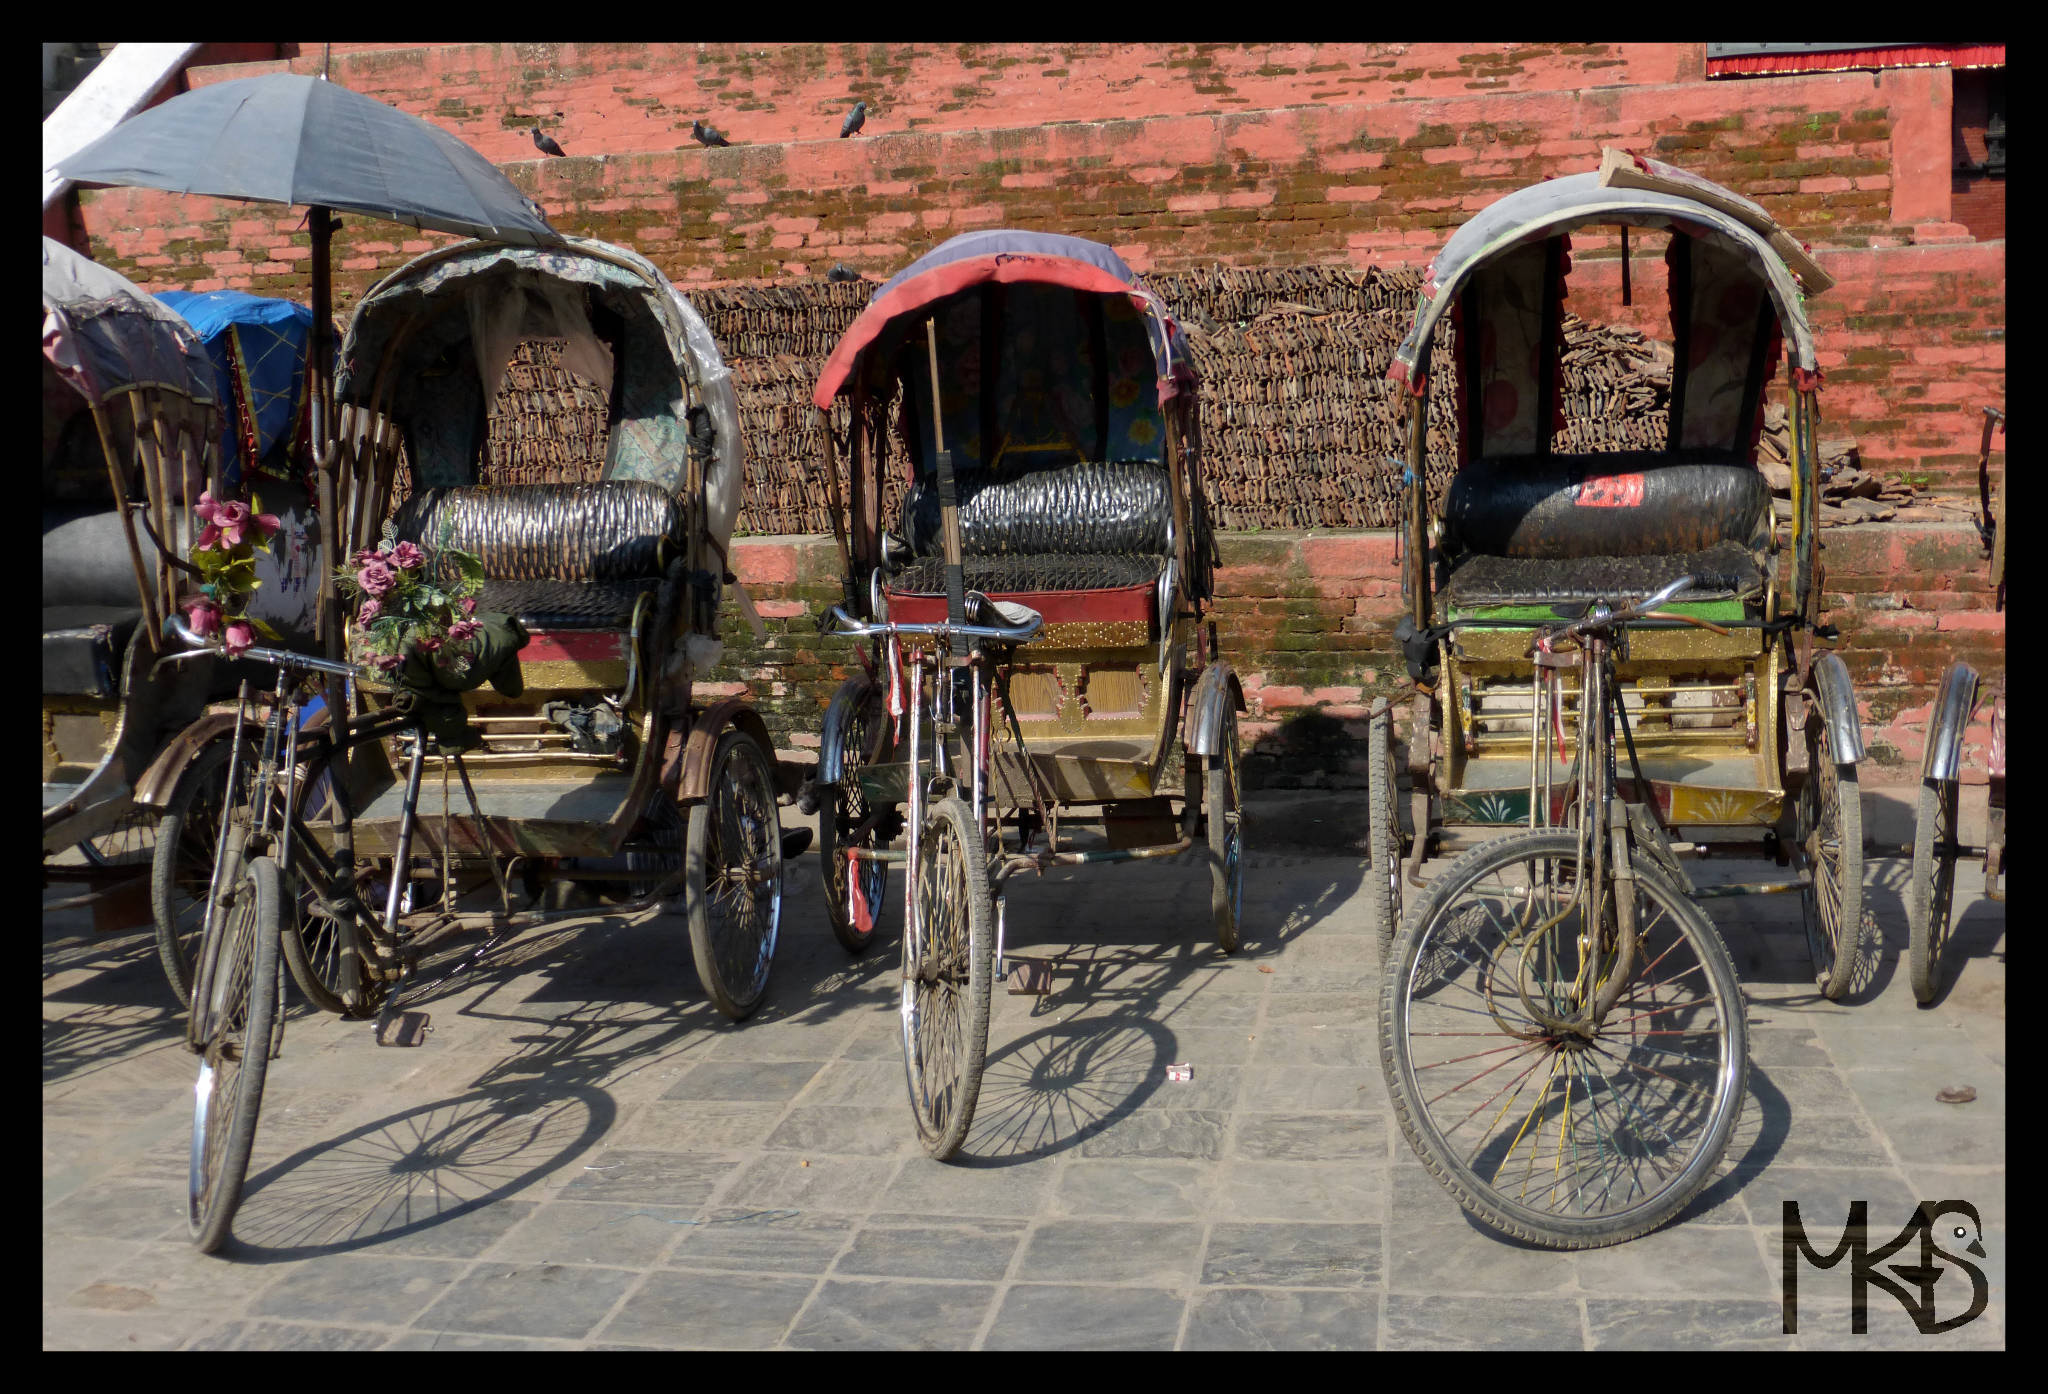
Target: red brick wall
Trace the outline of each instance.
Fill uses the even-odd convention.
[[[1166,46],[792,47],[766,55],[732,46],[487,45],[339,53],[337,77],[457,129],[544,202],[558,226],[641,248],[682,285],[819,274],[838,260],[879,277],[957,231],[1007,224],[1071,231],[1114,244],[1140,269],[1218,264],[1421,263],[1476,209],[1532,179],[1589,168],[1604,143],[1653,152],[1756,197],[1812,244],[1844,284],[1812,304],[1830,371],[1829,431],[1858,437],[1872,461],[1964,490],[1978,405],[2003,398],[2004,244],[1976,244],[1946,218],[1948,128],[1926,112],[1948,95],[1945,69],[1704,83],[1699,46]],[[306,247],[298,213],[130,189],[83,196],[96,255],[146,284],[304,294]],[[378,276],[442,238],[352,217],[338,235],[337,301],[345,307]],[[664,123],[687,122],[699,94],[719,94],[718,123],[750,143],[725,150],[679,149]],[[1586,234],[1575,249],[1574,287],[1585,297],[1616,282],[1609,238]],[[870,138],[837,141],[837,114],[863,82],[878,94]],[[544,119],[572,151],[613,151],[609,158],[535,159],[525,125]],[[1661,266],[1647,256],[1635,262],[1644,316],[1662,324]],[[259,64],[194,73],[193,81],[283,65]],[[304,46],[296,70],[318,64],[318,46]],[[1961,238],[1944,247],[1905,247],[1928,237]]]
[[[1258,110],[1304,104],[1373,103],[1512,91],[1567,91],[1606,85],[1652,86],[1701,78],[1703,46],[1660,44],[871,44],[749,45],[709,44],[617,44],[335,45],[333,77],[353,88],[445,125],[495,161],[525,160],[534,153],[525,129],[538,117],[571,154],[666,151],[689,143],[690,121],[701,116],[737,142],[757,144],[836,139],[840,122],[857,98],[870,106],[866,136]],[[216,79],[272,70],[317,71],[323,46],[308,42],[296,61],[218,70]]]

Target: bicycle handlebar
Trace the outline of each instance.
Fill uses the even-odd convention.
[[[1014,626],[992,626],[967,624],[894,622],[864,623],[849,615],[841,605],[832,605],[828,613],[833,626],[825,632],[852,637],[892,634],[974,638],[1003,642],[1025,642],[1036,636],[1043,623],[1042,617],[1036,616],[1026,624]]]
[[[265,647],[250,647],[234,657],[266,662],[291,670],[302,670],[355,678],[362,681],[378,681],[378,677],[353,665]],[[192,653],[171,655],[172,659],[194,656],[200,652],[225,653],[222,647],[195,633],[183,619],[174,614],[166,617],[164,627],[166,635],[178,639]]]
[[[1601,610],[1601,602],[1594,601],[1583,618],[1547,632],[1554,638],[1574,637],[1592,629],[1616,626],[1645,616],[1659,608],[1677,594],[1693,584],[1695,578],[1689,574],[1678,577],[1633,606],[1617,611]],[[1673,615],[1667,618],[1686,619],[1691,617]]]

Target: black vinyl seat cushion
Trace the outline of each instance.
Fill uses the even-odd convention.
[[[960,529],[964,556],[1145,554],[1165,553],[1171,518],[1171,494],[1164,466],[1146,460],[965,471],[958,478]],[[936,489],[921,480],[910,491],[904,502],[905,533],[916,556],[932,556],[942,552],[940,510]]]
[[[118,695],[121,659],[143,615],[139,608],[86,605],[65,605],[43,609],[43,694],[107,698]]]
[[[643,481],[614,480],[589,483],[431,489],[412,495],[393,517],[396,535],[432,552],[448,527],[447,544],[479,557],[486,579],[478,609],[514,615],[529,630],[626,628],[640,595],[659,592],[665,562],[677,552],[684,518],[673,497],[658,485]]]
[[[642,578],[633,581],[486,580],[479,601],[479,610],[514,615],[527,630],[622,629],[628,626],[640,595],[656,595],[661,583],[660,578]]]
[[[1762,568],[1747,548],[1728,541],[1698,551],[1623,557],[1544,558],[1469,556],[1452,571],[1445,597],[1454,610],[1487,606],[1643,598],[1681,575],[1693,575],[1695,584],[1672,598],[1679,602],[1739,598],[1760,593],[1766,579]]]
[[[959,479],[960,525],[966,588],[988,593],[1014,595],[1120,589],[1155,584],[1165,567],[1171,523],[1171,492],[1164,466],[1146,460],[1125,460],[963,472]],[[905,498],[903,534],[909,555],[888,578],[889,590],[901,594],[938,595],[946,589],[937,490],[920,481]]]

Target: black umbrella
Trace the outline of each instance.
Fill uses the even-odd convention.
[[[538,207],[485,158],[444,129],[323,79],[285,73],[233,80],[181,94],[132,117],[59,164],[58,173],[76,182],[141,187],[243,200],[309,206],[312,261],[313,438],[319,454],[323,548],[329,565],[336,564],[332,474],[333,444],[327,437],[326,405],[331,367],[327,341],[331,320],[329,249],[333,211],[345,211],[413,226],[519,245],[546,245],[561,241]],[[339,656],[340,633],[321,607],[330,654]]]

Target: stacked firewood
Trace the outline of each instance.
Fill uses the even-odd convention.
[[[552,340],[525,340],[516,348],[491,409],[489,421],[489,477],[492,483],[515,484],[592,481],[601,477],[607,446],[607,400],[596,384],[560,366],[564,343]]]
[[[1385,377],[1393,352],[1411,325],[1420,289],[1419,273],[1405,268],[1215,268],[1154,274],[1147,281],[1182,326],[1196,375],[1204,473],[1215,524],[1226,529],[1392,526],[1399,520],[1409,396]],[[809,399],[825,360],[876,289],[875,282],[773,284],[691,291],[734,374],[748,458],[741,532],[784,535],[829,531],[817,416]],[[1552,448],[1572,452],[1660,449],[1667,439],[1671,348],[1635,331],[1586,323],[1566,315],[1562,426]],[[604,458],[604,402],[593,386],[559,368],[559,345],[523,343],[493,408],[490,449],[506,482],[596,477]],[[1430,450],[1425,473],[1432,498],[1439,502],[1455,468],[1457,387],[1454,336],[1447,321],[1439,330],[1429,373]],[[881,445],[885,516],[893,518],[908,468],[893,405]],[[832,412],[842,500],[847,499],[847,408],[842,400]]]

